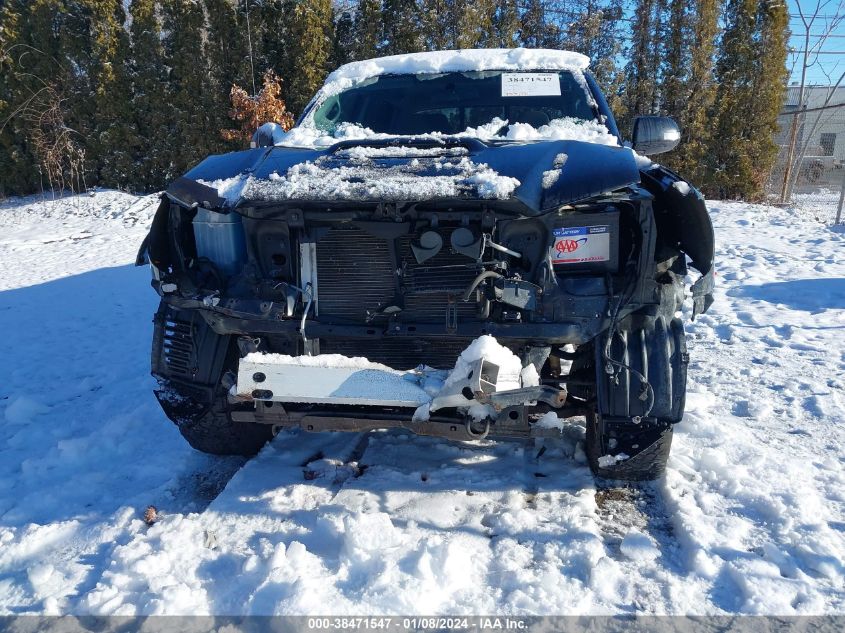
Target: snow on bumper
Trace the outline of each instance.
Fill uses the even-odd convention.
[[[236,393],[238,398],[288,403],[381,406],[415,408],[430,401],[430,397],[420,385],[415,374],[411,372],[400,372],[362,359],[331,355],[311,357],[293,357],[274,354],[250,354],[239,362]]]
[[[503,367],[483,356],[469,360],[461,358],[451,372],[422,367],[409,371],[399,371],[364,359],[334,355],[302,356],[294,357],[275,354],[252,353],[241,359],[238,367],[237,382],[231,391],[234,402],[254,401],[260,406],[268,404],[348,406],[355,407],[353,417],[367,418],[369,413],[383,408],[404,409],[409,420],[416,423],[428,422],[434,412],[445,410],[449,416],[490,423],[506,417],[510,423],[514,420],[511,410],[542,402],[554,409],[563,408],[567,391],[537,384],[536,375],[504,361]],[[528,428],[528,421],[520,414],[519,419]]]

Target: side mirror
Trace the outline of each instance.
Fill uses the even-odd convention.
[[[636,152],[647,156],[667,152],[675,148],[680,143],[680,129],[674,118],[663,116],[641,116],[634,119],[632,138],[632,147]]]
[[[286,134],[285,130],[278,124],[272,122],[268,122],[261,125],[252,136],[250,148],[263,147],[271,147],[282,142]]]

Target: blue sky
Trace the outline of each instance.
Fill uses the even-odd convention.
[[[841,13],[840,0],[788,0],[791,15],[790,24],[793,33],[790,43],[793,48],[802,50],[804,46],[803,39],[804,27],[798,15],[798,7],[799,3],[804,9],[805,14],[812,13],[817,5],[827,3],[821,11],[821,15],[832,16]],[[845,69],[845,54],[828,54],[820,55],[817,65],[810,69],[808,73],[808,83],[827,83],[823,70],[827,71],[836,80]],[[834,30],[833,35],[824,44],[820,50],[830,52],[845,52],[845,21]],[[818,19],[811,30],[811,34],[819,34],[825,31],[825,20]],[[800,67],[796,64],[791,80],[797,82],[800,78]],[[795,56],[791,55],[788,61],[788,67],[791,67],[791,63]],[[816,43],[820,38],[812,38]]]

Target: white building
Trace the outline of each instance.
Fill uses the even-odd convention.
[[[805,88],[804,105],[807,111],[799,120],[797,132],[796,157],[802,153],[801,171],[796,184],[799,191],[841,186],[845,164],[845,106],[819,109],[845,103],[845,86],[834,88],[830,86],[809,86]],[[780,129],[775,141],[781,148],[775,172],[772,177],[773,185],[777,184],[778,177],[782,177],[793,117],[785,113],[779,119]],[[800,87],[789,85],[783,113],[799,111]]]

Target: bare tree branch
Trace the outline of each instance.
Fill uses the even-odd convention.
[[[817,128],[821,117],[817,116],[811,130],[805,141],[799,144],[797,131],[802,128],[808,107],[807,76],[810,69],[818,66],[830,84],[831,77],[835,69],[825,69],[820,62],[820,56],[824,53],[823,46],[845,20],[845,0],[816,0],[814,5],[806,0],[795,0],[798,16],[804,28],[801,34],[804,44],[803,49],[795,59],[795,64],[800,64],[801,74],[798,98],[796,106],[800,113],[792,118],[787,149],[786,165],[781,191],[781,202],[788,202],[791,198],[796,180],[813,134]],[[823,105],[828,105],[832,96],[845,77],[845,72],[830,90]]]

